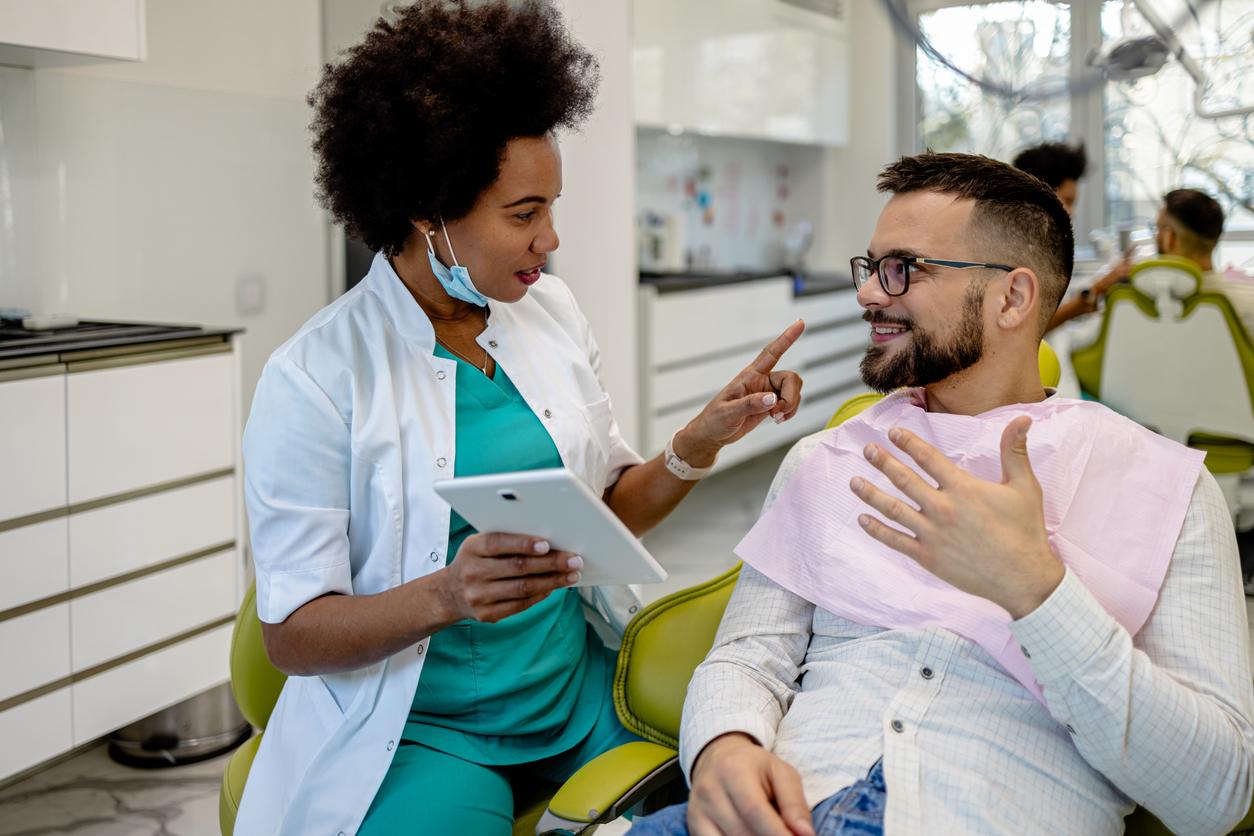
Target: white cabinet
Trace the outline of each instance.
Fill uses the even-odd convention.
[[[698,289],[661,292],[649,283],[640,287],[641,404],[642,452],[646,457],[660,452],[673,433],[685,425],[733,376],[750,363],[767,343],[798,318],[806,320],[806,332],[786,354],[777,368],[796,370],[804,377],[803,404],[793,419],[779,426],[768,420],[743,439],[721,452],[717,467],[722,469],[821,429],[843,401],[866,390],[858,370],[868,342],[868,331],[852,287],[795,299],[791,277],[778,277]]]
[[[845,0],[634,0],[633,71],[635,122],[654,127],[678,127],[703,133],[839,146],[847,142],[850,75]]]
[[[0,480],[0,522],[63,507],[66,503],[65,402],[65,377],[62,373],[0,383],[0,413],[3,417],[4,430],[0,435],[0,460],[8,477]]]
[[[128,366],[69,374],[67,384],[68,494],[72,504],[234,466],[234,360],[228,353]]]
[[[241,564],[238,459],[238,356],[230,337],[209,336],[190,345],[122,346],[48,355],[34,365],[0,370],[0,410],[5,422],[0,451],[7,478],[0,482],[0,578],[0,666],[0,781],[111,730],[226,681],[231,626],[238,603]]]
[[[52,66],[103,59],[142,61],[146,54],[145,0],[0,0],[0,63],[22,66]]]

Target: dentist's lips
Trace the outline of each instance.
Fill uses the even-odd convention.
[[[540,278],[543,267],[543,264],[526,271],[519,271],[514,274],[516,278],[526,286],[534,285]]]

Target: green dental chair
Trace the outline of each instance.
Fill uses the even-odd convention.
[[[645,740],[619,746],[588,763],[562,786],[516,787],[515,836],[536,834],[590,834],[599,826],[632,810],[648,812],[682,798],[683,783],[678,761],[678,738],[683,701],[693,672],[709,650],[740,571],[737,566],[711,580],[662,598],[642,609],[632,620],[624,635],[614,682],[615,707],[625,727]],[[263,730],[285,678],[267,660],[251,587],[238,614],[232,644],[232,685],[244,716],[256,727]],[[221,836],[231,836],[246,777],[261,738],[258,734],[235,752],[224,773],[220,798]],[[1170,833],[1148,813],[1138,810],[1127,818],[1127,833],[1136,836],[1155,836]],[[881,395],[865,394],[848,399],[836,412],[828,426],[835,426],[878,401]],[[1059,379],[1059,362],[1053,351],[1042,342],[1039,358],[1043,385],[1055,386]],[[1254,826],[1253,812],[1234,833],[1242,833]]]

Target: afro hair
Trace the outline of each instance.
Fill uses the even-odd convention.
[[[417,220],[456,220],[468,214],[481,194],[497,179],[507,143],[513,138],[542,136],[555,129],[577,127],[593,109],[599,75],[596,59],[569,36],[557,10],[544,0],[496,0],[474,3],[463,0],[421,0],[395,9],[395,20],[379,19],[360,44],[347,50],[340,63],[326,65],[321,81],[307,99],[316,112],[311,127],[317,164],[317,195],[334,219],[373,250],[393,254],[402,250]]]

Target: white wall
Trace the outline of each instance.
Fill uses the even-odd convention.
[[[564,182],[557,213],[561,247],[553,258],[553,270],[571,286],[597,337],[602,352],[602,379],[614,403],[614,414],[626,439],[633,444],[639,441],[637,322],[637,287],[634,212],[635,141],[631,102],[631,33],[629,0],[560,0],[572,34],[600,61],[601,82],[595,111],[578,134],[561,136]]]
[[[0,69],[0,220],[12,219],[0,232],[0,304],[100,318],[188,322],[246,327],[243,364],[246,410],[254,384],[267,355],[327,300],[326,222],[313,197],[313,166],[307,129],[310,114],[303,97],[315,83],[321,62],[321,27],[318,0],[217,0],[165,0],[147,4],[148,60],[51,70]],[[260,290],[260,307],[237,306],[237,284]]]
[[[848,4],[850,19],[848,42],[852,51],[850,66],[852,78],[849,141],[846,147],[826,151],[823,178],[824,203],[823,222],[815,228],[815,250],[811,263],[818,267],[847,271],[849,258],[865,252],[879,212],[887,199],[875,190],[876,177],[883,166],[900,154],[896,124],[898,88],[896,30],[882,3],[871,0],[856,0]]]

